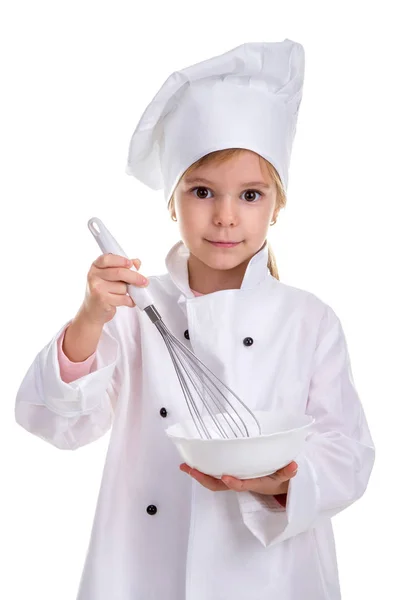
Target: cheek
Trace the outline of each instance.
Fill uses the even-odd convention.
[[[245,223],[247,231],[255,234],[257,233],[261,235],[266,232],[267,228],[272,216],[273,210],[268,206],[266,207],[260,207],[260,210],[248,211],[243,217],[243,223]]]
[[[201,230],[206,219],[205,211],[193,206],[189,207],[186,207],[181,211],[179,216],[181,221],[182,229],[188,232]]]
[[[204,216],[199,211],[183,210],[178,216],[178,223],[180,235],[186,245],[192,248],[196,247],[201,238],[205,236],[207,228],[204,222]]]

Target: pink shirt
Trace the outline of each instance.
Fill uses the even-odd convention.
[[[69,360],[63,351],[62,346],[65,334],[65,332],[58,340],[58,357],[60,368],[60,376],[64,382],[69,383],[77,379],[90,373],[91,368],[95,358],[95,352],[84,361],[80,362],[73,362]],[[274,496],[281,506],[286,507],[287,494],[280,494]],[[191,290],[195,296],[202,296],[203,294]]]
[[[65,335],[65,330],[63,335],[58,338],[57,346],[58,348],[58,358],[60,369],[60,377],[65,383],[69,383],[78,379],[90,373],[90,370],[95,358],[95,352],[84,361],[82,362],[74,362],[70,361],[63,351],[62,347]]]

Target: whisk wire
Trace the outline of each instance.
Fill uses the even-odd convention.
[[[211,439],[211,435],[206,427],[202,416],[190,390],[190,383],[222,438],[231,438],[222,426],[221,419],[223,420],[233,435],[238,438],[237,428],[240,436],[250,436],[246,423],[227,396],[222,393],[220,387],[230,393],[253,418],[258,427],[259,434],[262,431],[254,414],[230,388],[225,384],[188,348],[168,330],[161,318],[153,321],[164,340],[171,358],[189,411],[201,438]],[[235,414],[239,422],[226,409],[226,403]],[[216,417],[214,407],[221,412]],[[210,399],[214,405],[210,407]],[[214,379],[219,383],[219,388]],[[220,401],[222,397],[224,402]]]
[[[237,433],[234,428],[236,428],[241,436],[248,435],[248,431],[246,426],[240,416],[226,397],[224,397],[224,401],[235,411],[236,415],[241,422],[244,428],[244,433],[239,424],[230,413],[226,412],[226,405],[223,404],[218,396],[221,392],[215,382],[210,377],[207,381],[207,375],[205,375],[206,378],[203,382],[205,390],[205,394],[201,396],[202,401],[214,424],[220,432],[222,436],[228,438],[230,437],[221,427],[220,420],[215,416],[214,412],[210,409],[209,396],[214,403],[214,404],[220,412],[219,417],[223,419],[235,437],[238,437]],[[197,376],[201,377],[196,371],[198,359],[194,360],[192,356],[184,351],[182,351],[189,364],[193,367]],[[215,376],[212,372],[212,376],[219,381],[220,385],[225,385]]]
[[[223,429],[211,410],[209,404],[198,386],[196,382],[196,377],[202,383],[200,376],[195,370],[191,372],[173,345],[173,341],[167,333],[164,339],[167,346],[179,380],[188,407],[199,434],[203,437],[199,427],[200,426],[206,438],[211,439],[211,436],[206,428],[200,412],[195,401],[194,401],[188,385],[178,368],[177,361],[192,385],[198,397],[200,397],[205,408],[213,421],[221,436],[227,438],[229,437]],[[219,404],[219,408],[223,410],[223,405]]]
[[[190,394],[189,387],[181,372],[178,368],[175,358],[172,346],[168,338],[164,338],[168,350],[180,384],[182,390],[184,395],[187,406],[197,430],[202,438],[204,433],[206,438],[211,439],[211,437],[205,426],[203,422],[198,408],[196,404],[190,400]],[[186,372],[185,366],[181,365],[190,381],[191,379],[190,374]]]
[[[211,408],[208,400],[207,395],[204,391],[211,395],[210,391],[208,389],[198,373],[189,371],[188,366],[183,360],[178,352],[174,355],[173,362],[177,360],[192,384],[198,397],[200,397],[203,405],[208,413],[216,428],[222,437],[227,438],[229,437],[221,426],[221,425]],[[200,424],[208,439],[211,439],[211,436],[205,427],[203,419],[200,412],[196,409],[196,414],[199,420]],[[197,407],[195,402],[189,391],[186,401],[188,405]],[[215,404],[219,410],[224,410],[223,405],[215,397]],[[193,375],[200,380],[203,386],[200,390]],[[232,429],[232,431],[235,436],[235,432]]]

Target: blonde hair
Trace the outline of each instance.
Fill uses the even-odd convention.
[[[237,156],[246,150],[239,148],[230,148],[212,152],[204,156],[190,166],[182,175],[177,184],[177,186],[184,176],[189,174],[197,168],[203,166],[211,164],[219,164]],[[277,193],[276,204],[276,209],[280,209],[286,206],[286,195],[280,178],[278,173],[272,164],[264,158],[259,155],[261,169],[266,169],[276,186]],[[272,276],[279,280],[279,275],[276,262],[276,259],[269,242],[267,240],[268,250],[268,268]],[[174,192],[168,202],[168,209],[172,218],[175,212],[174,199]]]

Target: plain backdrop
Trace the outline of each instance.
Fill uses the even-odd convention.
[[[0,19],[1,81],[0,189],[1,207],[1,393],[0,599],[74,600],[86,553],[109,436],[76,451],[60,451],[15,424],[14,406],[17,389],[35,356],[65,322],[74,316],[83,300],[88,268],[100,252],[86,224],[93,215],[104,221],[131,258],[141,257],[143,274],[165,273],[164,256],[180,235],[177,226],[170,220],[161,191],[156,193],[124,173],[130,137],[141,114],[170,73],[247,42],[292,39],[303,44],[306,54],[306,76],[290,170],[287,206],[269,234],[283,282],[311,291],[333,307],[344,325],[355,379],[376,446],[376,462],[367,492],[359,501],[333,519],[343,599],[400,598],[400,587],[397,575],[399,522],[398,501],[399,336],[398,247],[399,105],[398,60],[400,55],[395,2],[226,2],[222,1],[142,3],[125,0],[17,1],[2,5]]]

